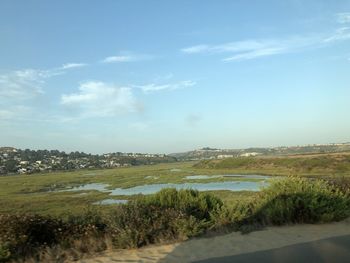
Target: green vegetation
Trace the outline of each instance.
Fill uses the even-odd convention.
[[[271,224],[328,222],[345,218],[350,215],[350,169],[350,155],[344,154],[300,156],[274,158],[260,157],[203,161],[197,164],[192,162],[182,163],[162,164],[124,168],[96,170],[85,170],[29,175],[0,177],[0,262],[15,259],[16,256],[33,258],[38,261],[52,261],[52,259],[77,259],[84,253],[92,253],[110,248],[129,248],[167,241],[182,240],[210,231],[237,230],[245,232]],[[127,188],[139,185],[159,183],[180,183],[189,182],[185,176],[198,175],[239,174],[306,175],[310,178],[290,177],[273,180],[270,186],[260,192],[238,192],[222,191],[200,192],[189,190],[177,191],[173,189],[165,189],[156,194],[147,196],[114,196],[114,198],[131,200],[125,205],[114,205],[96,206],[91,203],[110,198],[109,193],[90,190],[76,192],[58,191],[66,188],[91,183],[106,183],[111,188]],[[213,178],[189,180],[192,182],[237,181],[232,177]],[[328,179],[323,181],[317,178]]]
[[[165,189],[153,195],[147,196],[139,196],[132,201],[125,205],[118,205],[108,211],[91,210],[81,215],[71,216],[65,219],[45,216],[22,214],[14,215],[4,214],[0,216],[0,257],[2,261],[27,257],[42,261],[63,258],[77,259],[81,253],[92,253],[106,249],[107,247],[124,248],[138,247],[153,243],[176,240],[181,240],[207,232],[226,228],[244,231],[273,224],[298,223],[303,222],[310,223],[336,221],[350,216],[350,189],[339,189],[335,183],[329,183],[325,181],[294,177],[277,180],[253,198],[249,200],[237,202],[232,206],[225,205],[219,198],[207,193],[202,193],[192,190],[185,190]]]
[[[70,172],[59,172],[43,174],[23,175],[0,177],[0,212],[8,213],[27,212],[45,215],[53,215],[68,216],[65,214],[80,214],[93,203],[108,198],[112,198],[105,192],[92,191],[69,192],[60,192],[54,191],[90,183],[104,183],[110,185],[109,189],[118,188],[125,188],[148,184],[163,183],[178,183],[189,182],[185,177],[189,175],[204,174],[218,174],[218,170],[199,169],[193,168],[193,163],[189,163],[161,164],[149,166],[141,166],[126,168],[122,168],[95,170],[82,170]],[[256,181],[256,179],[249,179],[243,178],[239,179],[230,177],[216,178],[189,180],[194,183],[203,182],[207,183],[212,182],[244,180]],[[135,196],[115,196],[116,199],[133,199]],[[224,200],[230,201],[229,199],[237,193],[226,193]],[[102,209],[109,209],[105,205]],[[223,171],[223,173],[231,173],[228,171]]]
[[[0,177],[0,213],[35,213],[43,215],[48,215],[66,217],[71,214],[80,214],[94,203],[109,198],[108,193],[91,190],[76,192],[60,192],[56,190],[92,183],[103,183],[108,184],[110,189],[117,188],[125,188],[148,184],[163,183],[181,183],[185,182],[202,183],[229,181],[235,181],[239,178],[226,177],[190,180],[186,180],[185,177],[191,175],[244,174],[262,174],[283,175],[296,174],[314,177],[329,178],[345,178],[341,183],[346,189],[346,179],[350,177],[350,172],[346,172],[348,168],[350,155],[339,154],[335,155],[317,155],[294,158],[290,157],[276,158],[244,158],[204,161],[197,163],[192,162],[182,163],[162,164],[124,168],[93,170],[82,170],[70,172],[59,172],[17,176]],[[225,204],[232,206],[235,200],[250,200],[256,193],[251,192],[216,191],[211,193],[222,199]],[[134,199],[136,196],[114,196],[115,199]],[[107,211],[111,206],[104,206],[100,208]],[[243,180],[256,181],[256,179],[240,178]],[[271,166],[271,160],[277,161]],[[310,169],[304,167],[311,167],[311,163],[314,168]],[[301,168],[297,169],[298,164]]]
[[[253,207],[252,215],[245,222],[252,222],[264,225],[270,224],[277,225],[288,223],[310,223],[338,221],[350,215],[350,193],[349,188],[345,190],[331,185],[327,182],[322,180],[311,180],[304,178],[292,177],[273,181],[270,186],[259,193],[255,201],[251,204]]]
[[[246,172],[250,173],[254,172],[279,175],[293,175],[316,176],[322,175],[325,176],[339,176],[350,175],[350,155],[345,153],[332,154],[302,155],[283,157],[248,157],[230,158],[219,160],[204,160],[194,165],[195,168],[206,169],[223,169],[240,172]]]

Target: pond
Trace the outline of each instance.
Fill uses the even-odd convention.
[[[228,182],[221,182],[199,183],[185,183],[177,184],[173,183],[163,184],[153,184],[137,186],[129,188],[118,188],[111,190],[106,190],[110,192],[110,195],[120,195],[151,194],[155,193],[165,188],[175,188],[179,190],[182,189],[194,189],[200,191],[214,191],[221,190],[238,191],[242,191],[246,190],[251,191],[259,191],[260,187],[267,183],[259,182],[254,182],[244,181],[240,182],[230,181]]]
[[[152,194],[157,192],[165,188],[188,189],[194,189],[200,191],[216,191],[220,190],[237,191],[259,191],[262,186],[268,185],[266,179],[270,178],[268,176],[254,175],[199,175],[195,176],[187,176],[186,179],[202,179],[215,178],[227,176],[251,179],[262,179],[256,182],[250,181],[241,181],[243,180],[220,182],[196,183],[184,182],[186,183],[175,183],[155,184],[151,184],[141,185],[133,187],[127,188],[121,188],[109,189],[110,185],[101,183],[92,183],[63,190],[61,191],[85,191],[94,190],[102,192],[108,192],[111,196],[116,195],[121,195]]]

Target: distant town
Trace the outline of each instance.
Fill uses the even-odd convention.
[[[178,160],[174,157],[168,156],[164,154],[122,153],[120,152],[97,155],[88,154],[81,152],[75,152],[67,153],[56,150],[23,150],[10,147],[0,147],[0,175],[17,174],[29,174],[41,172],[61,171],[68,170],[87,169],[106,168],[129,167],[129,166],[153,164],[167,162],[174,162]]]
[[[135,166],[140,165],[150,165],[160,163],[167,163],[181,161],[193,161],[211,159],[217,159],[247,157],[262,156],[303,154],[316,153],[326,153],[350,151],[350,143],[332,143],[330,144],[317,144],[301,146],[286,146],[267,148],[228,149],[221,149],[206,147],[188,152],[168,154],[132,153],[125,153],[119,152],[103,154],[89,154],[77,151],[68,153],[56,150],[31,150],[27,149],[23,150],[10,147],[0,147],[0,175],[29,174],[42,172],[65,171],[84,169],[114,168]]]

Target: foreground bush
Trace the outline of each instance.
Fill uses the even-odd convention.
[[[123,248],[126,247],[137,247],[162,241],[179,240],[198,235],[211,225],[212,217],[223,205],[221,200],[211,195],[192,190],[164,189],[154,195],[140,197],[129,204],[117,207],[115,214],[111,217],[110,228],[113,235],[113,241],[115,246]]]
[[[12,259],[16,257],[34,256],[39,255],[41,250],[51,247],[59,246],[64,249],[73,247],[77,240],[88,239],[103,239],[104,233],[95,222],[91,222],[89,212],[83,217],[71,218],[65,221],[47,216],[19,214],[21,215],[0,215],[0,262],[6,259]],[[93,251],[96,251],[96,245],[93,249],[89,248]],[[98,242],[94,242],[95,246]]]
[[[182,240],[200,234],[210,227],[213,217],[223,205],[221,200],[211,195],[192,190],[185,190],[165,189],[154,195],[141,197],[125,205],[120,205],[103,218],[97,211],[89,211],[83,215],[77,216],[72,216],[65,220],[58,219],[36,215],[0,215],[0,260],[5,260],[19,256],[23,257],[30,256],[40,260],[41,255],[40,251],[50,251],[51,254],[60,253],[62,249],[73,249],[78,252],[84,253],[104,250],[110,241],[115,248],[131,248],[138,247],[153,243],[176,240]],[[47,248],[56,248],[51,250]]]
[[[221,200],[212,195],[192,190],[185,190],[165,189],[153,195],[139,197],[135,200],[125,205],[118,205],[107,215],[102,216],[98,211],[90,211],[80,216],[72,216],[65,220],[35,215],[0,215],[0,262],[31,257],[36,261],[44,262],[61,260],[65,258],[78,259],[82,253],[91,253],[103,250],[111,246],[115,248],[127,248],[138,247],[154,243],[181,240],[198,235],[210,229],[226,227],[243,231],[251,229],[251,226],[278,225],[289,223],[310,223],[336,221],[350,216],[350,190],[346,187],[342,187],[338,184],[324,181],[291,177],[272,181],[270,186],[262,190],[253,201],[245,202],[240,202],[229,208],[223,204]]]
[[[138,203],[142,203],[148,205],[155,206],[163,208],[171,208],[179,211],[189,216],[193,216],[199,220],[210,220],[211,215],[223,206],[223,202],[218,198],[210,194],[202,193],[198,191],[194,190],[178,190],[169,188],[171,189],[164,189],[153,195],[145,196],[135,201]]]
[[[322,180],[311,180],[304,178],[291,177],[283,179],[279,179],[271,182],[271,185],[267,188],[262,190],[254,202],[250,206],[251,215],[244,222],[250,221],[259,223],[264,225],[268,224],[279,225],[287,223],[311,223],[337,221],[350,216],[350,206],[349,189],[345,190],[341,189]]]

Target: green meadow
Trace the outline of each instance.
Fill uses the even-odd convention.
[[[135,196],[116,196],[110,197],[108,192],[101,192],[94,190],[87,190],[74,192],[64,191],[59,191],[69,188],[91,183],[101,183],[108,184],[110,189],[117,188],[127,188],[142,185],[164,183],[182,183],[186,182],[197,183],[219,182],[236,180],[251,181],[260,181],[256,179],[238,178],[222,177],[218,178],[198,179],[188,180],[184,177],[192,175],[205,175],[232,174],[233,171],[226,169],[222,170],[194,168],[192,162],[181,163],[161,164],[156,165],[109,169],[95,170],[83,170],[68,172],[58,172],[38,174],[8,176],[0,177],[0,212],[5,213],[20,213],[25,212],[55,215],[64,215],[80,213],[92,207],[92,203],[110,198],[119,199],[133,199]],[[215,193],[229,202],[238,198],[245,197],[250,194],[244,192],[219,191]],[[103,205],[101,209],[108,209],[109,206]],[[93,207],[98,208],[95,204]]]
[[[0,178],[0,213],[23,213],[27,212],[48,215],[61,215],[78,214],[92,207],[95,209],[108,210],[111,205],[92,205],[93,203],[106,199],[134,199],[136,196],[108,196],[109,192],[101,192],[94,190],[88,190],[73,192],[60,190],[92,183],[100,183],[109,184],[108,189],[121,188],[126,188],[148,184],[177,183],[189,182],[194,183],[204,183],[242,180],[243,181],[260,181],[256,179],[225,177],[187,180],[185,176],[196,175],[252,174],[280,176],[296,175],[328,178],[350,177],[350,154],[336,154],[334,155],[320,155],[284,157],[233,158],[221,160],[212,160],[197,162],[183,162],[122,168],[95,170],[82,170],[67,172],[58,172],[27,175],[5,176]],[[250,198],[256,193],[248,191],[233,192],[229,191],[211,191],[211,193],[219,197],[227,204],[231,204],[238,200]]]

